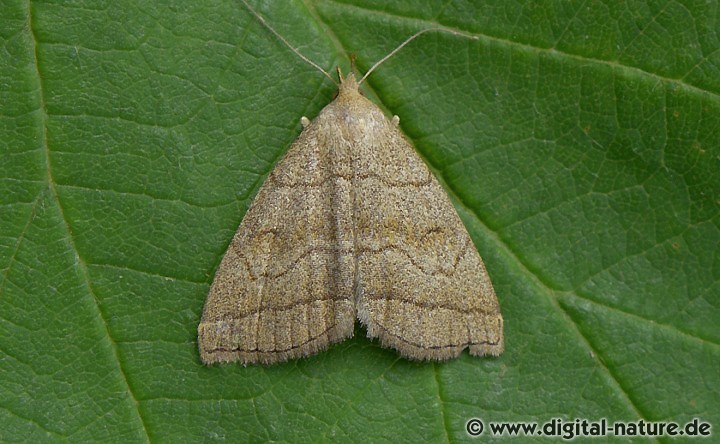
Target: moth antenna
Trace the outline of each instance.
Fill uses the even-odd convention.
[[[279,33],[267,23],[263,17],[252,8],[246,0],[241,0],[245,6],[261,23],[264,26],[271,32],[280,40],[301,59],[318,70],[331,80],[334,84],[338,85],[336,81],[332,77],[330,74],[317,64],[302,54],[299,50],[294,47]]]
[[[407,39],[396,48],[373,65],[360,80],[357,85],[362,84],[369,75],[380,65],[393,56],[409,43],[421,35],[425,33],[433,31],[446,33],[476,40],[479,38],[472,35],[449,29],[435,27],[437,28],[430,28],[419,31]]]

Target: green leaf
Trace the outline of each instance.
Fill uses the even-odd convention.
[[[354,338],[311,358],[272,367],[201,366],[196,347],[196,328],[215,269],[259,186],[299,132],[301,116],[314,117],[332,98],[335,86],[284,46],[238,2],[50,1],[6,1],[1,5],[0,102],[0,441],[149,441],[264,440],[333,441],[465,441],[468,418],[488,421],[540,421],[575,418],[685,422],[697,418],[720,427],[720,64],[718,2],[504,1],[471,2],[297,1],[258,6],[260,14],[305,55],[330,71],[338,64],[347,72],[351,53],[362,73],[417,30],[439,26],[476,36],[476,40],[439,32],[422,35],[375,71],[364,88],[389,115],[400,115],[401,128],[447,189],[488,267],[506,320],[506,352],[499,359],[461,358],[442,364],[408,362],[370,340],[359,325]]]

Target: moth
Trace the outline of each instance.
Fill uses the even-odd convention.
[[[389,118],[360,92],[359,85],[385,57],[358,82],[353,72],[344,77],[338,69],[340,82],[337,96],[312,122],[302,117],[303,129],[261,187],[232,240],[213,280],[198,329],[199,355],[205,364],[239,361],[244,364],[271,364],[311,355],[353,335],[356,318],[367,328],[367,335],[412,360],[445,360],[456,357],[467,347],[471,355],[500,355],[504,350],[503,321],[495,292],[480,256],[444,190],[400,131],[398,117]],[[391,55],[427,29],[406,40]],[[263,19],[246,3],[247,8],[267,26]]]

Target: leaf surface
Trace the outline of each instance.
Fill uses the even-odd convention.
[[[201,366],[196,347],[196,328],[215,269],[259,186],[300,130],[300,116],[314,117],[332,98],[335,87],[270,34],[239,2],[3,2],[0,66],[0,439],[39,441],[272,440],[323,441],[465,441],[465,421],[548,421],[554,417],[685,422],[694,418],[720,425],[720,86],[717,2],[468,2],[296,1],[257,6],[264,18],[305,55],[330,71],[338,64],[347,72],[351,53],[362,73],[417,30],[442,26],[476,38],[430,32],[411,43],[369,77],[364,91],[390,115],[400,115],[402,130],[446,188],[488,267],[505,317],[506,351],[499,359],[462,358],[442,364],[408,362],[368,339],[359,325],[354,338],[311,358],[273,367]]]

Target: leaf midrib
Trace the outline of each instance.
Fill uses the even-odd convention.
[[[58,194],[52,172],[48,139],[48,115],[45,97],[45,87],[39,64],[38,50],[39,46],[39,39],[35,31],[32,10],[32,4],[28,1],[27,10],[28,35],[32,45],[32,57],[37,86],[37,106],[40,111],[39,117],[42,134],[40,142],[45,174],[45,186],[39,191],[37,201],[47,189],[60,215],[66,235],[68,249],[74,254],[77,268],[88,293],[92,298],[93,304],[97,313],[97,318],[108,340],[122,383],[125,387],[138,421],[145,435],[145,439],[148,443],[150,440],[145,421],[140,411],[138,402],[133,392],[122,364],[117,346],[109,331],[108,324],[101,310],[99,301],[92,287],[86,263],[79,253],[73,235]],[[35,212],[31,212],[29,224]]]

